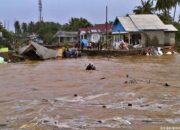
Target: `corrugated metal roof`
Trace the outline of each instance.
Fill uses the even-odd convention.
[[[139,30],[165,30],[166,28],[166,26],[164,24],[157,15],[149,14],[143,14],[139,15],[129,15],[129,17]]]
[[[106,24],[94,24],[96,25],[85,28],[80,28],[79,31],[80,29],[80,34],[81,32],[90,33],[101,33],[106,32]],[[107,30],[110,31],[112,30],[112,26],[114,26],[112,24],[108,24],[107,26]]]
[[[70,32],[62,31],[58,31],[56,34],[57,37],[77,37],[78,36],[78,32]]]
[[[30,41],[32,42],[28,45],[24,47],[20,48],[19,49],[18,51],[21,55],[26,54],[31,51],[32,51],[32,50],[36,52],[35,54],[39,56],[41,58],[39,59],[47,60],[45,59],[56,58],[57,56],[57,52],[55,50],[49,49],[41,45],[40,45],[37,43]],[[33,56],[29,58],[31,58],[35,57],[35,55],[31,55]]]
[[[164,31],[174,32],[178,31],[173,25],[169,24],[170,25],[165,25],[165,26],[167,30]]]
[[[124,29],[128,32],[134,32],[139,31],[135,25],[129,17],[117,17],[121,24],[123,25]]]

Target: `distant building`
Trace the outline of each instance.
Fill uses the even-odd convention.
[[[27,36],[28,39],[37,43],[42,44],[45,42],[39,37],[39,35],[33,33],[33,34]]]
[[[4,33],[0,32],[0,42],[2,42],[3,38],[3,34]]]
[[[83,40],[81,39],[86,39],[90,42],[97,43],[101,41],[102,42],[104,42],[106,39],[106,28],[107,28],[107,32],[110,33],[111,33],[112,29],[112,24],[107,24],[107,27],[106,25],[106,24],[96,24],[96,25],[89,27],[85,28],[81,28],[79,29],[80,35],[80,39]]]
[[[55,36],[56,37],[58,38],[60,44],[61,43],[78,43],[79,39],[78,32],[72,32],[62,31],[58,31]]]
[[[0,42],[3,38],[3,35],[1,31],[0,34]]]
[[[2,32],[0,32],[0,38],[4,37],[3,36]]]
[[[133,45],[140,44],[148,46],[153,44],[156,45],[174,45],[175,43],[175,32],[178,31],[173,25],[165,25],[160,19],[157,15],[149,14],[144,14],[140,15],[131,15],[124,17],[117,17],[114,22],[112,31],[113,37],[113,42],[119,42],[122,40],[123,40],[128,43]]]

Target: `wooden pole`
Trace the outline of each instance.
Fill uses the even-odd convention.
[[[106,50],[108,47],[108,6],[106,6]]]
[[[131,43],[130,41],[131,37],[130,32],[128,35],[128,41],[130,45]]]

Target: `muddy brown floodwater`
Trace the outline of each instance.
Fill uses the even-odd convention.
[[[180,128],[180,55],[175,55],[173,56],[151,57],[131,57],[107,58],[97,57],[91,58],[85,57],[78,59],[56,60],[50,60],[42,62],[28,62],[13,64],[0,64],[0,130],[19,130],[23,129],[30,130],[122,130],[160,130],[162,127],[171,126]],[[93,63],[97,69],[96,71],[85,71],[85,66],[89,63]]]

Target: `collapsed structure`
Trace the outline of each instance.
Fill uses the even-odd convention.
[[[20,48],[18,52],[19,52],[19,54],[24,56],[28,58],[29,59],[36,60],[40,60],[38,59],[44,60],[54,58],[56,58],[58,55],[57,51],[50,49],[47,48],[43,46],[38,44],[39,43],[31,42],[30,43],[30,44],[24,47]]]

